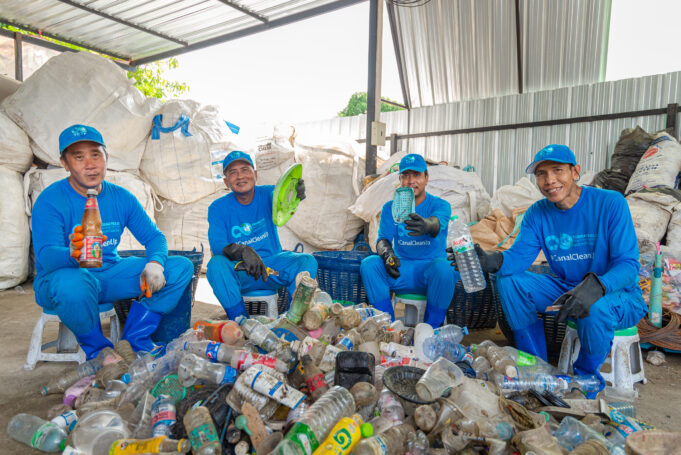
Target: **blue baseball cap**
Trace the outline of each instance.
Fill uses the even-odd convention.
[[[66,148],[75,143],[83,141],[91,141],[106,147],[102,137],[101,133],[94,128],[93,127],[79,124],[75,124],[68,127],[61,132],[59,138],[59,148],[60,156]]]
[[[534,174],[537,166],[545,161],[551,161],[561,163],[565,163],[573,165],[576,165],[576,159],[574,154],[568,146],[559,144],[552,144],[545,147],[536,153],[533,161],[526,169],[526,174]]]
[[[251,165],[255,169],[254,164],[250,156],[246,153],[242,151],[233,151],[224,158],[223,163],[223,175],[230,164],[234,162],[239,160],[244,161]]]
[[[427,169],[427,165],[424,159],[421,155],[417,154],[406,154],[401,160],[399,164],[399,172],[402,173],[407,170],[411,170],[419,172],[425,172]]]

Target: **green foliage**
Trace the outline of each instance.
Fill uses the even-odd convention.
[[[338,113],[338,117],[347,117],[365,114],[367,110],[367,92],[357,92],[351,96],[346,107]],[[381,105],[381,112],[386,112],[403,110],[403,108],[382,102]]]
[[[133,71],[128,73],[128,77],[135,80],[135,85],[145,96],[159,98],[164,100],[170,97],[178,97],[190,90],[188,84],[168,80],[163,77],[166,70],[176,69],[179,65],[178,60],[174,57],[169,59],[152,63],[147,65],[139,66]]]

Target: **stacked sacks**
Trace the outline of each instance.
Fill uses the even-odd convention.
[[[267,136],[259,138],[256,142],[255,147],[251,155],[258,173],[258,179],[257,183],[260,185],[275,185],[278,179],[294,162],[295,153],[294,150],[296,133],[294,127],[275,127],[272,137]]]
[[[4,166],[0,166],[0,185],[3,190],[0,199],[0,290],[11,288],[25,281],[28,275],[30,238],[28,219],[24,212],[24,198],[21,174]]]

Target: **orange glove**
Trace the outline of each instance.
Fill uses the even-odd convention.
[[[83,229],[81,225],[76,225],[73,230],[73,233],[69,235],[70,245],[69,244],[70,252],[70,256],[77,260],[81,257],[81,250],[84,244],[83,240],[84,236],[82,233]],[[108,237],[102,234],[102,243],[106,241]]]

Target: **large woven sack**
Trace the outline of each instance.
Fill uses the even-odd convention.
[[[18,173],[0,165],[0,185],[3,189],[3,195],[0,199],[0,290],[11,288],[25,281],[28,275],[29,261],[30,236],[28,218],[24,212],[24,201],[22,175]]]
[[[681,172],[681,146],[675,138],[666,133],[659,133],[655,137],[647,150],[643,155],[638,163],[634,172],[631,177],[627,186],[625,195],[644,189],[650,189],[659,187],[674,188],[677,186],[679,172]]]
[[[642,155],[645,153],[649,146],[654,134],[648,133],[639,126],[633,128],[627,128],[622,131],[614,149],[611,160],[611,167],[600,172],[596,176],[594,180],[594,185],[601,188],[615,190],[621,193],[624,193],[630,178],[634,171]]]
[[[9,117],[26,132],[35,143],[34,152],[42,161],[55,166],[59,165],[58,137],[62,130],[73,124],[84,124],[95,127],[102,135],[109,155],[107,168],[115,170],[135,170],[139,167],[142,150],[138,145],[145,140],[150,130],[153,115],[161,105],[161,101],[154,98],[147,99],[134,85],[134,81],[128,78],[126,72],[108,59],[89,53],[64,52],[52,58],[25,81],[16,92],[3,101],[2,106]]]
[[[257,169],[257,185],[274,185],[286,169],[294,163],[295,153],[294,154],[295,132],[293,127],[275,127],[273,135],[262,137],[256,140],[255,146],[254,150],[250,153]]]
[[[228,128],[217,106],[203,106],[197,102],[189,100],[173,100],[166,102],[154,118],[151,134],[147,141],[140,168],[142,175],[152,186],[158,195],[177,204],[191,203],[210,195],[223,188],[222,161],[229,151],[244,149],[237,143],[236,136]]]
[[[33,159],[33,155],[29,143],[28,135],[20,128],[8,117],[4,113],[0,112],[0,165],[6,168],[23,174],[30,166]]]
[[[668,227],[666,241],[666,245],[671,248],[675,250],[681,252],[681,203],[674,207],[670,220]]]
[[[497,209],[501,210],[506,217],[511,217],[514,209],[524,207],[528,207],[537,201],[543,198],[543,196],[535,184],[527,177],[523,177],[514,184],[502,186],[495,191],[492,197],[489,210],[493,211]]]
[[[365,173],[364,154],[358,143],[342,138],[316,138],[299,136],[295,141],[295,161],[302,164],[307,197],[298,207],[294,216],[286,224],[297,236],[316,248],[323,249],[341,249],[352,242],[363,226],[363,221],[349,212],[348,207],[353,204],[360,192],[361,183]]]
[[[41,169],[33,168],[24,175],[23,188],[25,204],[24,208],[26,215],[31,216],[32,208],[40,193],[47,187],[57,181],[67,177],[69,174],[63,168]],[[128,190],[135,196],[142,206],[149,217],[154,221],[154,198],[150,186],[133,174],[124,172],[107,171],[105,180],[109,182],[120,186]],[[118,245],[118,250],[142,249],[142,245],[137,241],[126,227]]]
[[[633,221],[640,250],[646,249],[652,247],[663,238],[666,232],[672,213],[679,202],[675,197],[671,195],[653,191],[646,191],[642,192],[634,193],[626,197]]]

